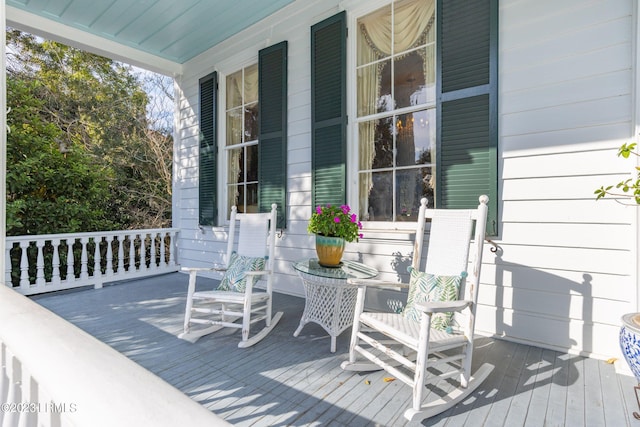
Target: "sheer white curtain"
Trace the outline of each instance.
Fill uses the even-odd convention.
[[[253,65],[246,68],[244,75],[244,103],[246,104],[254,102],[258,100],[258,69],[257,65]]]
[[[226,117],[226,147],[232,147],[242,142],[242,101],[243,87],[242,70],[227,76],[226,83],[226,106],[227,110]],[[240,165],[241,153],[240,149],[235,149],[231,148],[226,150],[227,154],[227,188],[229,205],[226,209],[230,210],[231,206],[237,204],[237,190],[236,186],[239,176],[241,170]]]
[[[357,61],[358,65],[371,64],[378,60],[410,49],[422,41],[425,31],[434,31],[433,27],[435,7],[435,1],[426,2],[411,0],[403,0],[393,4],[394,10],[392,15],[391,7],[386,7],[364,17],[359,20],[358,55]],[[381,71],[386,62],[380,62],[369,66],[359,68],[357,78],[358,103],[357,108],[359,117],[375,114],[377,110],[381,84]],[[369,121],[359,123],[359,159],[360,169],[370,169],[375,157],[375,122]],[[362,173],[359,180],[359,199],[361,215],[366,215],[369,210],[369,192],[373,186],[372,173]],[[433,60],[427,56],[424,60],[424,69],[426,75],[434,70]]]

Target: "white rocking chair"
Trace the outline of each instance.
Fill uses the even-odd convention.
[[[274,272],[273,268],[275,244],[277,208],[276,204],[272,204],[271,213],[245,214],[238,214],[236,206],[232,207],[227,248],[226,265],[207,268],[182,268],[190,273],[184,323],[184,331],[178,337],[194,343],[201,337],[226,327],[242,329],[242,339],[237,347],[243,348],[251,346],[263,339],[277,324],[283,313],[278,311],[272,318],[272,291]],[[206,271],[214,271],[225,272],[217,289],[208,291],[195,291],[197,273]],[[259,332],[250,337],[250,329],[252,325],[263,320],[266,326]],[[256,289],[255,285],[258,280],[266,280],[266,287],[264,291]],[[239,225],[237,250],[233,250],[236,234],[236,221]],[[204,324],[210,326],[192,331],[191,324]],[[237,319],[242,319],[242,323],[236,323]]]
[[[348,361],[342,363],[342,369],[357,371],[385,370],[413,388],[412,404],[403,415],[410,421],[432,417],[454,406],[472,392],[490,374],[494,367],[485,363],[472,375],[471,366],[474,338],[475,317],[486,224],[488,196],[481,196],[478,208],[469,210],[426,209],[426,199],[422,200],[418,218],[411,271],[410,285],[374,280],[348,280],[359,286]],[[407,303],[402,313],[363,312],[366,286],[410,288]],[[431,219],[425,271],[419,272],[426,219]],[[434,387],[445,386],[439,394],[428,395],[427,385]],[[459,377],[452,392],[451,378]],[[474,225],[476,235],[471,243]],[[365,360],[357,360],[358,355],[364,356]],[[431,396],[443,396],[434,400]],[[459,299],[456,294],[465,296]]]

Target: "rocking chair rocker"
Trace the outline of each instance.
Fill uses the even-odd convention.
[[[270,213],[246,214],[238,214],[236,206],[232,207],[227,248],[226,265],[207,268],[182,268],[189,273],[189,281],[183,332],[178,337],[194,343],[201,337],[226,327],[242,329],[242,339],[237,347],[243,348],[251,346],[263,339],[277,324],[283,313],[279,312],[272,316],[272,285],[274,274],[273,264],[275,244],[277,208],[273,203]],[[197,273],[206,271],[225,272],[217,289],[205,291],[195,291]],[[250,337],[250,329],[252,325],[263,320],[266,326],[258,333]],[[261,279],[266,280],[266,289],[262,291],[253,286]],[[204,324],[210,326],[192,331],[191,324]],[[237,252],[234,248],[236,233],[236,221],[239,225]],[[236,323],[239,318],[243,322]]]
[[[375,280],[348,280],[358,286],[358,292],[348,360],[341,365],[344,370],[361,371],[384,370],[413,388],[412,404],[403,415],[410,421],[429,418],[451,408],[461,401],[486,379],[494,367],[485,363],[472,375],[471,366],[474,338],[475,318],[487,214],[488,196],[480,196],[478,208],[469,210],[449,209],[426,209],[426,199],[422,199],[418,218],[409,285]],[[402,313],[363,312],[366,286],[409,288],[407,303]],[[426,219],[431,219],[425,271],[419,273]],[[429,390],[444,385],[445,389],[438,393],[428,394]],[[454,377],[459,377],[452,392],[451,382]],[[357,355],[364,356],[365,360],[357,361]],[[475,237],[471,242],[474,225]],[[443,396],[434,400],[431,396]]]

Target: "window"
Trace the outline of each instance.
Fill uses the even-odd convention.
[[[285,228],[287,207],[286,201],[287,137],[287,42],[283,41],[258,51],[258,63],[235,71],[220,79],[226,95],[218,104],[218,72],[213,72],[199,80],[200,122],[199,161],[199,224],[216,226],[221,224],[220,220],[229,217],[230,208],[235,204],[240,212],[269,212],[273,203],[278,205],[278,228]],[[218,190],[226,190],[226,200],[219,200]],[[219,176],[225,176],[219,187],[217,177],[220,170],[225,172]],[[222,131],[218,126],[218,122],[223,120],[226,125]],[[220,144],[221,154],[217,153]]]
[[[428,197],[430,206],[434,205],[434,178],[436,139],[435,1],[401,0],[396,1],[357,20],[356,63],[358,158],[358,197],[360,218],[373,221],[415,221],[421,197]]]
[[[252,213],[258,211],[258,89],[258,65],[254,64],[226,76],[226,105],[225,109],[226,131],[226,139],[225,146],[227,162],[227,213],[231,211],[231,206],[236,205],[239,212]]]
[[[350,135],[357,143],[349,146],[349,201],[358,205],[359,215],[365,220],[390,222],[415,221],[420,198],[426,197],[433,208],[474,208],[482,194],[490,196],[487,234],[498,235],[498,164],[497,160],[498,130],[497,90],[498,84],[498,0],[389,0],[389,5],[354,18],[349,56],[353,58],[349,91],[353,93],[353,105],[349,105],[352,127]],[[323,43],[323,51],[335,50],[345,40],[336,37]],[[312,83],[312,89],[329,78],[321,70],[313,68],[319,76]],[[321,183],[324,188],[338,187],[327,178]],[[313,169],[318,177],[323,165],[314,164]]]

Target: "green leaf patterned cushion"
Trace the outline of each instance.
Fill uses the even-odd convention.
[[[251,271],[263,270],[265,265],[265,259],[261,257],[254,258],[240,255],[233,251],[228,268],[225,272],[217,290],[227,291],[244,292],[246,287],[246,272]]]
[[[408,294],[407,303],[402,313],[407,318],[417,321],[421,319],[421,311],[415,308],[416,303],[428,301],[452,301],[457,300],[460,286],[462,279],[465,274],[458,276],[439,276],[419,271],[409,266],[410,278],[410,285]],[[447,330],[451,323],[453,316],[453,312],[447,313],[435,313],[432,317],[431,327],[438,330]]]

